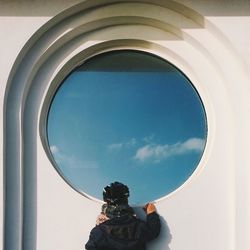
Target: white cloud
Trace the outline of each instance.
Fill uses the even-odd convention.
[[[128,149],[126,148],[131,148],[135,146],[137,144],[137,140],[134,138],[132,138],[126,142],[115,143],[113,144],[108,145],[108,149],[111,151],[115,151],[115,150],[117,151],[125,148]]]
[[[50,149],[53,156],[57,163],[60,164],[63,160],[64,157],[63,156],[59,149],[56,145],[52,145],[51,147],[50,145]]]
[[[200,152],[203,150],[204,146],[204,140],[203,140],[199,138],[192,138],[182,143],[178,143],[170,145],[167,144],[163,145],[159,145],[151,143],[144,146],[138,149],[134,157],[134,159],[140,162],[144,162],[149,160],[155,162],[159,162],[171,156],[185,154],[191,152]]]
[[[125,142],[125,146],[128,147],[132,147],[136,145],[137,144],[137,140],[135,138],[131,138],[126,144]]]
[[[85,161],[78,159],[73,155],[67,155],[62,152],[57,146],[53,145],[49,147],[51,148],[50,149],[52,154],[57,164],[62,164],[67,167],[73,169],[79,169],[94,168],[98,168],[98,165],[96,161]]]
[[[144,137],[143,140],[143,141],[147,143],[151,143],[153,140],[155,136],[153,133],[152,135]]]
[[[59,153],[59,150],[57,146],[53,145],[50,147],[50,149],[52,153],[52,154],[56,154]]]
[[[182,150],[185,151],[193,151],[200,152],[204,149],[205,141],[203,139],[197,138],[192,138],[186,141],[182,144]]]
[[[108,145],[108,149],[112,151],[115,150],[120,150],[123,146],[123,144],[121,143],[114,143],[116,144],[112,144]]]

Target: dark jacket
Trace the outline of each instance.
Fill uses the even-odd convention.
[[[147,216],[146,221],[143,221],[131,215],[123,216],[119,218],[115,218],[108,220],[92,229],[90,235],[89,240],[85,246],[87,250],[145,250],[147,242],[154,239],[159,235],[160,229],[160,221],[159,216],[155,211]]]

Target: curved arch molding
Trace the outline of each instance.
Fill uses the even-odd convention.
[[[230,105],[230,94],[225,83],[231,84],[232,80],[228,70],[233,67],[238,68],[238,72],[242,72],[240,63],[230,44],[215,26],[211,24],[201,15],[192,9],[174,1],[146,0],[127,1],[123,0],[110,0],[104,1],[89,0],[73,7],[61,13],[53,18],[36,32],[26,44],[18,56],[10,74],[5,95],[4,110],[4,172],[5,183],[4,190],[5,194],[4,249],[9,250],[19,249],[32,250],[36,249],[37,181],[37,132],[39,128],[43,145],[46,151],[45,129],[44,121],[49,103],[55,90],[65,76],[75,67],[91,56],[108,50],[131,48],[149,52],[165,58],[186,73],[197,89],[204,103],[208,120],[208,142],[203,158],[196,172],[192,178],[197,178],[198,174],[211,159],[216,159],[217,140],[223,139],[226,145],[226,151],[232,153],[232,139],[224,137],[216,139],[216,135],[223,129],[224,122],[230,132],[235,123],[229,114],[219,115],[225,106]],[[224,105],[220,104],[223,97]]]

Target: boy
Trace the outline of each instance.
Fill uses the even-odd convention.
[[[156,238],[160,232],[160,220],[155,207],[152,203],[149,203],[143,207],[146,214],[146,221],[141,220],[136,217],[132,208],[128,204],[129,190],[127,186],[118,182],[114,182],[104,188],[103,195],[103,199],[105,203],[102,207],[102,213],[97,217],[96,226],[91,231],[89,239],[85,246],[87,250],[146,250],[146,243]]]

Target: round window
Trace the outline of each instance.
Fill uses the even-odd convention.
[[[200,160],[204,150],[207,132],[206,118],[204,108],[198,93],[184,74],[170,63],[152,54],[131,50],[118,50],[97,55],[89,59],[65,78],[55,94],[48,113],[47,126],[48,143],[54,160],[55,166],[62,176],[72,187],[80,192],[102,200],[102,188],[111,182],[118,181],[130,186],[130,204],[140,204],[163,197],[178,188],[192,175]]]

